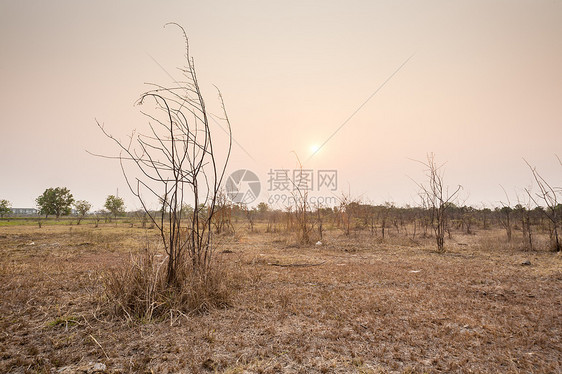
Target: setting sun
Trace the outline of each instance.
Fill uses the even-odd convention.
[[[320,146],[317,144],[312,144],[309,148],[311,154],[314,154],[320,150]]]

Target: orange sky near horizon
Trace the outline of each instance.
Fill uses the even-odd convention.
[[[330,195],[345,193],[372,203],[417,204],[417,187],[411,179],[423,181],[423,168],[411,159],[422,160],[432,151],[440,162],[446,162],[446,181],[450,186],[463,185],[462,202],[476,206],[494,206],[504,199],[503,185],[513,203],[533,181],[523,158],[532,163],[554,186],[562,186],[562,167],[554,154],[562,155],[562,1],[301,1],[267,2],[245,1],[170,1],[164,5],[151,1],[122,2],[28,1],[2,1],[0,5],[0,171],[0,199],[8,199],[14,207],[35,207],[35,199],[48,187],[67,186],[76,198],[90,201],[100,210],[107,195],[119,192],[130,211],[141,206],[127,190],[118,162],[93,157],[85,151],[113,155],[119,151],[97,128],[95,118],[119,138],[147,125],[134,103],[147,88],[145,82],[169,84],[180,77],[176,67],[183,65],[183,40],[176,29],[162,27],[166,22],[177,22],[186,28],[204,94],[212,112],[221,113],[212,84],[222,89],[236,141],[228,172],[243,168],[255,171],[263,185],[259,201],[267,201],[275,192],[266,190],[269,170],[296,168],[295,154],[307,161],[313,148],[331,139],[303,166],[314,170],[338,170],[338,189]],[[362,104],[366,103],[340,130],[333,134]],[[225,144],[221,130],[217,130],[217,144]],[[407,63],[394,75],[395,70],[411,56]]]

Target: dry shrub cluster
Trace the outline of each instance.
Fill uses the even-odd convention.
[[[104,292],[105,300],[114,314],[125,317],[129,320],[147,321],[164,319],[176,315],[187,315],[203,313],[208,311],[212,308],[223,308],[229,306],[233,291],[236,287],[235,279],[227,270],[223,264],[215,260],[212,266],[202,272],[194,272],[188,261],[183,261],[178,267],[178,274],[177,283],[172,286],[166,283],[166,271],[167,257],[150,248],[145,248],[139,253],[132,255],[129,261],[105,273],[103,277]]]

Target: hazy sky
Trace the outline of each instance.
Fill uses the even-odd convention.
[[[304,167],[337,170],[339,190],[372,202],[415,203],[417,188],[410,178],[423,180],[423,168],[411,159],[424,160],[428,152],[435,152],[437,160],[446,161],[446,182],[452,186],[462,184],[467,205],[496,204],[504,197],[501,184],[513,198],[532,182],[524,157],[555,185],[562,186],[562,169],[554,154],[562,155],[562,1],[555,1],[171,1],[92,1],[1,1],[0,8],[0,199],[9,199],[14,207],[34,207],[36,197],[49,187],[67,186],[77,199],[87,199],[99,210],[108,194],[120,193],[130,210],[140,206],[128,192],[118,162],[91,156],[85,150],[114,156],[119,151],[97,128],[95,118],[120,139],[147,123],[133,104],[146,88],[145,82],[169,84],[183,62],[183,42],[177,29],[162,27],[167,22],[178,22],[187,29],[204,95],[213,111],[220,113],[212,83],[221,88],[231,120],[235,139],[246,151],[235,145],[228,172],[243,168],[253,170],[262,181],[262,200],[268,198],[267,183],[269,169],[296,168],[295,152],[303,161],[309,157],[313,147],[326,141],[409,57],[413,56]]]

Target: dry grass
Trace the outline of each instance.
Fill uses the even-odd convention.
[[[187,315],[203,313],[213,308],[222,308],[230,306],[231,291],[234,287],[231,275],[220,263],[213,261],[211,267],[203,273],[193,273],[189,260],[180,264],[177,268],[178,273],[176,286],[169,286],[166,282],[166,273],[167,257],[156,249],[147,244],[140,252],[131,255],[130,260],[115,268],[105,272],[102,280],[104,291],[109,307],[118,315],[125,316],[131,322],[138,320],[146,322],[158,320],[172,319],[178,315]]]
[[[298,247],[290,245],[278,234],[252,234],[221,238],[219,261],[237,286],[237,292],[230,295],[230,307],[195,314],[177,313],[161,322],[145,323],[118,318],[103,301],[102,274],[128,260],[131,252],[138,251],[152,234],[134,227],[78,227],[8,227],[0,228],[0,373],[50,372],[61,367],[78,367],[89,362],[104,362],[109,372],[335,373],[396,373],[478,372],[550,373],[562,371],[562,256],[549,252],[524,252],[515,247],[503,245],[502,231],[483,231],[475,235],[455,235],[445,254],[434,253],[432,239],[380,238],[361,233],[347,238],[336,232],[328,232],[322,246]],[[527,259],[531,266],[521,265]]]

